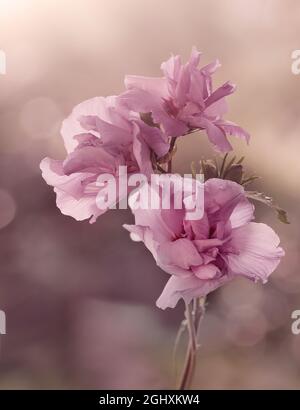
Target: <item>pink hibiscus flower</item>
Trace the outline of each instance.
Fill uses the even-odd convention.
[[[90,222],[94,222],[98,216],[107,210],[101,209],[96,205],[96,198],[101,188],[97,184],[98,175],[109,173],[119,179],[119,166],[127,166],[127,174],[140,172],[149,177],[152,171],[151,153],[153,152],[159,157],[163,156],[169,151],[169,143],[158,128],[147,126],[138,116],[124,108],[119,107],[116,96],[106,98],[98,97],[85,101],[74,108],[73,112],[63,123],[61,131],[67,152],[66,160],[55,160],[48,158],[43,159],[40,165],[43,177],[48,184],[54,187],[57,197],[57,205],[63,214],[71,216],[78,220],[90,218]],[[116,198],[116,203],[123,198]],[[111,203],[108,207],[115,204]]]
[[[180,56],[173,56],[161,65],[164,77],[156,78],[137,76],[126,76],[125,83],[128,90],[120,98],[125,106],[138,112],[151,113],[155,123],[159,124],[168,136],[177,137],[186,134],[195,129],[205,130],[211,142],[218,151],[227,152],[233,149],[227,138],[227,135],[235,135],[249,142],[250,135],[240,127],[233,123],[222,119],[227,110],[225,97],[234,92],[235,86],[228,81],[214,91],[212,85],[212,75],[220,65],[218,60],[199,69],[200,53],[193,48],[190,59],[184,66],[181,62]]]
[[[189,220],[185,217],[187,211],[184,206],[186,195],[183,195],[183,209],[162,209],[158,210],[134,209],[135,225],[123,225],[131,234],[133,240],[142,241],[153,255],[158,265],[171,276],[157,302],[157,306],[163,309],[175,306],[181,297],[188,303],[192,298],[206,295],[215,289],[237,276],[242,276],[252,280],[266,282],[269,276],[277,267],[284,252],[279,246],[279,239],[275,232],[266,224],[251,222],[253,218],[254,208],[246,197],[242,186],[232,181],[214,178],[207,181],[204,186],[204,216],[198,220]]]

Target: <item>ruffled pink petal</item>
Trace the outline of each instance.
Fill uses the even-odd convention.
[[[187,126],[183,123],[167,114],[163,107],[163,100],[157,95],[141,89],[135,88],[137,89],[130,89],[119,96],[120,104],[130,110],[135,111],[139,113],[146,113],[151,112],[154,122],[161,125],[163,129],[167,136],[179,136],[183,134],[187,130]]]
[[[155,127],[150,126],[141,121],[134,121],[138,128],[137,133],[138,131],[142,140],[150,147],[152,151],[154,151],[159,158],[163,157],[168,153],[170,146],[169,141],[165,134],[159,129]]]
[[[236,87],[235,85],[228,81],[228,82],[225,83],[220,87],[210,94],[208,98],[205,101],[206,107],[208,107],[217,101],[231,94],[235,91]]]
[[[219,127],[214,124],[214,122],[202,116],[202,117],[197,120],[197,124],[195,120],[195,125],[206,130],[207,135],[210,141],[213,145],[216,150],[222,152],[228,152],[232,150],[232,147],[228,140],[224,131]]]
[[[42,176],[48,185],[53,186],[63,184],[67,180],[69,179],[65,174],[63,170],[63,161],[59,160],[54,160],[48,157],[47,157],[42,160],[40,164],[40,168],[42,172]]]
[[[133,153],[138,165],[140,172],[141,172],[148,177],[150,177],[150,176],[153,171],[153,167],[151,161],[151,152],[149,147],[145,142],[140,136],[138,127],[135,128],[133,139]]]
[[[241,226],[233,230],[230,245],[235,253],[231,253],[227,255],[228,267],[231,272],[236,275],[242,275],[254,280],[261,280],[266,283],[269,275],[275,270],[284,254],[284,252],[282,248],[278,246],[280,241],[279,237],[277,235],[267,224],[251,222],[246,225]]]
[[[78,143],[77,147],[75,148],[81,148],[86,146],[99,147],[102,145],[100,138],[90,133],[80,133],[82,134],[75,135],[74,138]]]
[[[75,149],[75,151],[69,154],[63,163],[63,169],[65,174],[68,175],[78,172],[89,172],[91,173],[96,172],[100,173],[101,172],[115,172],[114,166],[115,164],[114,157],[102,148],[101,147],[97,147],[85,146],[87,147],[79,148]]]
[[[168,95],[167,87],[167,83],[165,78],[145,77],[141,76],[127,75],[125,78],[125,87],[128,89],[135,89],[137,88],[155,94],[161,98],[166,98]]]
[[[172,276],[168,281],[162,293],[155,304],[162,309],[170,308],[174,308],[180,299],[183,298],[186,303],[188,303],[195,297],[205,296],[206,295],[214,290],[232,279],[230,276],[225,275],[220,278],[208,280],[202,280],[197,278],[193,276],[179,277],[181,276]]]
[[[213,90],[212,81],[212,76],[215,72],[221,65],[220,61],[218,59],[210,63],[203,67],[202,67],[200,71],[203,76],[205,80],[205,85],[203,91],[203,96],[205,99],[210,95],[211,95]]]
[[[62,125],[61,132],[65,145],[67,152],[71,152],[77,147],[78,143],[74,137],[75,136],[82,133],[86,131],[81,125],[79,121],[79,118],[86,115],[96,115],[100,117],[104,120],[109,120],[109,114],[107,106],[109,102],[114,104],[115,98],[111,97],[109,100],[103,97],[96,97],[85,101],[79,104],[75,107],[70,115],[64,120]]]
[[[194,103],[197,104],[198,108],[198,113],[200,109],[201,111],[205,109],[204,96],[203,90],[205,86],[205,80],[203,76],[199,70],[197,69],[196,69],[191,72],[190,77],[190,87],[188,93],[188,99]]]
[[[106,212],[106,209],[104,210],[99,209],[96,204],[96,196],[83,196],[79,199],[75,199],[75,198],[71,196],[57,188],[53,188],[57,195],[57,201],[56,199],[57,206],[60,210],[62,214],[73,217],[76,221],[82,221],[91,218],[89,223],[93,223],[96,221],[97,217]]]
[[[174,56],[172,55],[169,59],[161,64],[161,68],[164,74],[167,79],[173,81],[177,81],[180,71],[182,65],[181,63],[181,59],[179,55]]]
[[[56,201],[57,205],[61,212],[65,215],[71,216],[79,221],[93,217],[91,222],[93,222],[97,216],[103,213],[104,211],[97,208],[96,203],[96,195],[84,195],[82,183],[89,175],[89,174],[78,173],[73,175],[68,176],[63,173],[62,161],[51,160],[50,158],[45,158],[40,165],[43,177],[48,184],[54,187],[54,190],[57,196]]]
[[[188,65],[181,67],[181,69],[178,76],[178,79],[174,88],[173,98],[175,98],[176,106],[179,108],[183,108],[184,106],[188,101],[188,94],[190,89],[191,81],[191,77],[190,70]]]
[[[232,181],[228,180],[224,180],[216,178],[212,178],[205,182],[205,207],[206,211],[210,216],[210,222],[227,222],[236,207],[241,201],[245,201],[245,195],[244,188],[240,185]]]
[[[130,237],[133,241],[137,242],[144,241],[144,236],[145,230],[148,228],[136,225],[123,224],[123,226],[129,233],[130,231]]]
[[[224,242],[224,240],[221,240],[217,238],[210,238],[208,239],[197,239],[193,241],[194,244],[199,252],[199,253],[204,252],[208,249],[222,245]]]
[[[102,144],[126,144],[130,143],[131,139],[131,129],[124,129],[114,124],[104,121],[97,116],[87,115],[89,116],[81,116],[79,119],[81,126],[88,131],[95,131],[99,134]]]
[[[204,213],[203,217],[199,220],[184,220],[183,225],[184,223],[185,230],[191,239],[195,237],[195,238],[200,239],[204,239],[208,238],[209,234],[210,227],[209,222],[207,215],[207,214]],[[205,197],[204,195],[204,199],[205,201]]]
[[[40,168],[42,171],[42,176],[48,185],[55,187],[77,199],[80,199],[83,194],[83,183],[85,179],[89,178],[93,174],[77,173],[69,176],[64,173],[63,168],[63,161],[55,160],[48,158],[46,158],[41,161]]]
[[[221,272],[217,266],[211,263],[207,264],[196,267],[192,267],[192,270],[196,277],[203,280],[209,280],[215,278],[216,276],[220,277]]]
[[[204,112],[205,116],[213,120],[216,126],[218,122],[214,120],[218,120],[228,112],[228,105],[225,99],[226,98],[223,98],[213,103],[204,110]]]
[[[169,238],[173,238],[174,234],[168,226],[164,222],[161,216],[160,210],[142,209],[140,206],[138,209],[131,209],[135,217],[135,225],[149,228],[154,233],[156,238],[158,242],[168,240]],[[132,203],[138,201],[141,206],[144,199],[140,194],[140,193],[136,191],[130,195],[129,203],[132,208]],[[148,206],[146,203],[144,209]]]
[[[194,46],[193,45],[189,61],[188,64],[196,68],[199,65],[202,52],[201,52]]]
[[[216,122],[216,124],[224,131],[226,135],[235,136],[245,140],[248,144],[250,140],[250,134],[244,130],[244,129],[232,122],[228,121],[220,121],[222,120]]]
[[[244,199],[239,202],[235,207],[229,218],[230,219],[231,227],[234,229],[246,224],[251,221],[254,217],[254,209],[255,209],[254,205],[249,202],[245,197]]]
[[[162,243],[159,248],[159,260],[161,265],[174,265],[187,270],[192,266],[197,266],[203,263],[203,260],[196,248],[190,240],[184,238],[171,242]]]

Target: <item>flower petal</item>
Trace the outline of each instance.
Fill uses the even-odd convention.
[[[245,197],[244,188],[240,185],[235,182],[228,180],[224,180],[216,178],[212,178],[205,182],[205,208],[206,212],[210,215],[210,221],[219,222],[226,222],[230,217],[234,210],[241,201],[245,201]]]
[[[219,287],[232,279],[230,275],[225,275],[220,278],[208,280],[201,280],[193,276],[187,276],[183,277],[177,276],[172,276],[168,281],[162,293],[155,304],[162,309],[170,308],[174,308],[180,299],[183,298],[187,304],[195,297],[205,296],[206,295]]]
[[[89,115],[86,116],[82,115],[79,119],[81,126],[88,131],[97,131],[100,137],[103,144],[128,144],[131,140],[131,129],[124,129],[119,126],[110,123],[103,120],[97,116]]]
[[[109,172],[113,172],[115,163],[114,157],[102,148],[100,147],[95,147],[88,146],[76,149],[71,153],[66,158],[63,163],[63,169],[65,174],[68,175],[78,172]]]
[[[254,280],[261,280],[266,283],[269,275],[275,270],[284,254],[284,252],[282,248],[278,246],[280,241],[279,237],[277,235],[267,224],[251,222],[246,225],[240,226],[232,231],[232,240],[229,242],[235,252],[227,254],[228,267],[231,272],[236,275],[242,275]]]
[[[252,204],[246,198],[242,200],[236,205],[236,206],[230,216],[230,220],[232,229],[237,228],[251,221],[254,217],[254,205]]]
[[[162,265],[174,265],[179,267],[183,269],[189,270],[191,266],[197,266],[203,263],[203,260],[196,248],[190,240],[183,238],[176,240],[172,242],[167,242],[160,245],[158,253],[159,261]]]
[[[202,265],[194,268],[193,266],[192,270],[194,274],[195,274],[197,278],[204,280],[212,279],[216,277],[217,275],[220,276],[220,272],[219,268],[215,265],[211,263],[210,263],[206,265]]]
[[[137,88],[151,93],[154,93],[162,98],[166,98],[168,94],[167,93],[167,83],[165,78],[161,77],[158,78],[154,77],[148,77],[140,76],[128,75],[126,76],[125,77],[125,87],[128,89],[133,89]]]
[[[249,143],[250,139],[250,134],[247,132],[241,127],[232,122],[228,121],[222,121],[220,120],[215,123],[225,132],[226,135],[235,136],[236,136],[244,140],[248,143]]]
[[[197,126],[206,130],[209,139],[214,146],[214,147],[217,151],[224,152],[228,152],[232,150],[232,147],[227,138],[225,133],[221,128],[214,124],[214,122],[202,116],[196,121],[198,122],[194,121],[194,122]]]
[[[84,115],[97,115],[105,120],[109,120],[109,116],[107,106],[107,100],[103,97],[96,97],[85,101],[79,104],[74,108],[72,112],[63,122],[61,130],[61,134],[64,140],[65,146],[67,152],[71,152],[77,147],[78,143],[74,137],[86,131],[81,125],[79,121],[79,118]],[[114,101],[114,97],[111,97],[111,101]]]

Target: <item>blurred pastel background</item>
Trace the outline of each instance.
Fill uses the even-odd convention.
[[[291,333],[291,312],[300,308],[300,235],[299,228],[300,206],[299,184],[300,172],[300,77],[291,73],[291,52],[300,48],[300,3],[296,0],[62,0],[0,0],[0,47],[7,55],[7,74],[0,76],[0,306],[7,316],[7,335],[0,337],[0,388],[173,388],[172,346],[183,312],[183,306],[162,312],[154,306],[168,276],[158,268],[143,245],[132,243],[121,225],[133,221],[129,211],[111,211],[92,225],[63,216],[55,206],[55,195],[40,177],[39,162],[45,156],[63,158],[64,148],[59,133],[61,121],[77,103],[94,96],[116,94],[123,90],[124,74],[160,75],[160,64],[173,52],[187,58],[193,45],[202,50],[204,64],[218,57],[223,64],[215,76],[217,85],[229,79],[238,85],[237,92],[229,98],[230,112],[228,119],[237,122],[252,134],[251,146],[232,140],[238,154],[245,155],[248,168],[263,178],[253,187],[268,192],[288,211],[292,225],[282,225],[273,213],[261,206],[257,206],[257,221],[265,220],[280,234],[286,257],[267,285],[256,285],[245,280],[237,281],[217,291],[209,297],[206,317],[202,325],[199,363],[194,388],[300,388],[300,337]],[[190,162],[211,157],[213,153],[203,136],[195,134],[180,142],[174,170],[181,172],[188,171]],[[184,359],[180,349],[178,360]]]

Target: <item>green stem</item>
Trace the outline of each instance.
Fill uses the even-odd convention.
[[[205,298],[201,298],[201,300],[194,299],[190,304],[186,304],[186,309],[185,314],[188,326],[189,334],[189,341],[185,361],[180,380],[178,387],[178,389],[182,390],[186,390],[190,387],[193,380],[194,375],[196,367],[196,357],[198,348],[197,337],[201,322],[204,314],[205,308]]]

